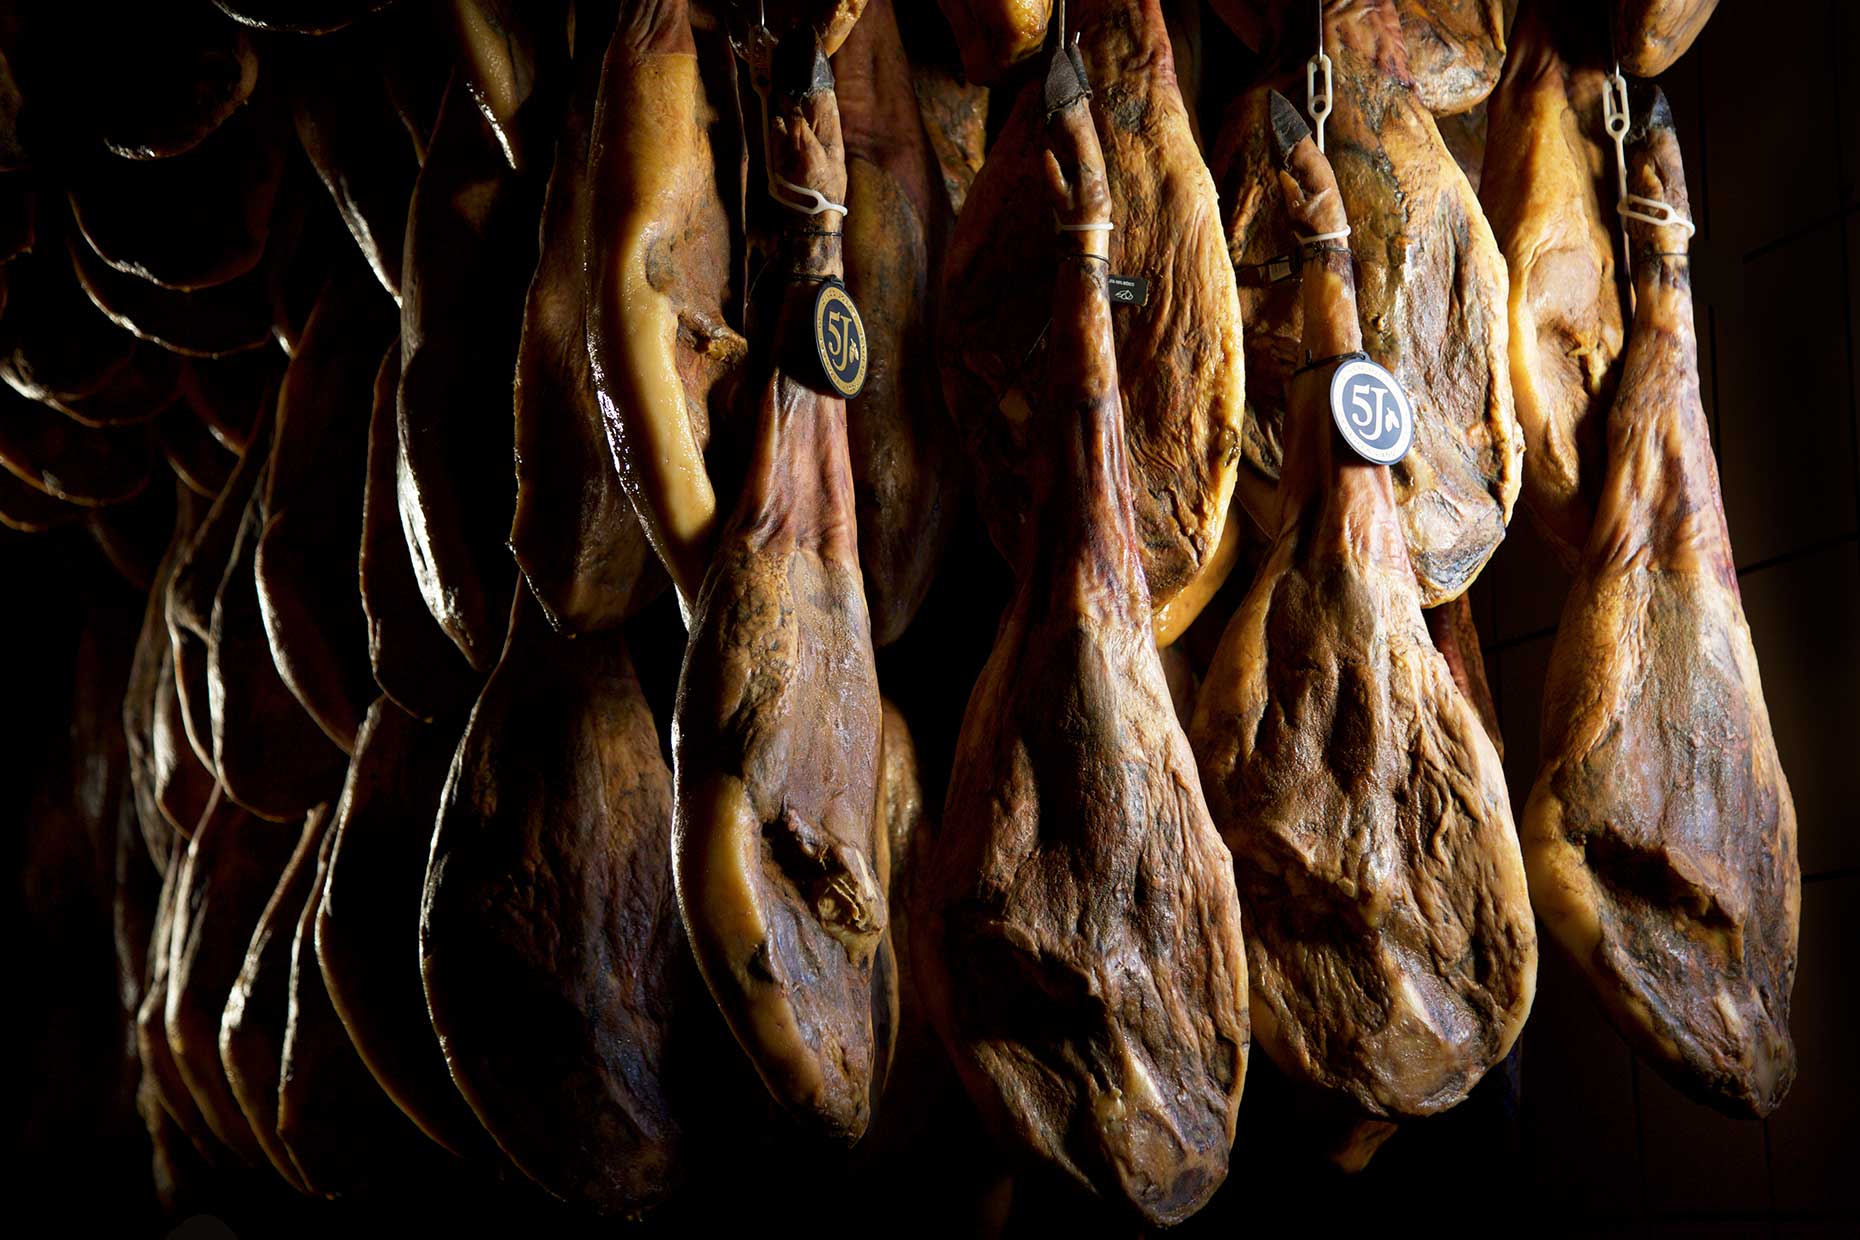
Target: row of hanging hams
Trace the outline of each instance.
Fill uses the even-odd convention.
[[[1787,1018],[1800,902],[1793,810],[1765,710],[1699,395],[1688,244],[1694,230],[1670,107],[1649,79],[1685,53],[1712,0],[1254,0],[942,0],[939,11],[882,0],[565,0],[539,5],[214,1],[74,38],[75,15],[43,5],[2,38],[0,520],[19,531],[82,529],[146,595],[122,708],[129,790],[118,936],[145,1118],[169,1199],[217,1168],[260,1167],[302,1194],[361,1195],[385,1176],[504,1168],[579,1209],[632,1217],[701,1199],[731,1149],[864,1175],[886,1159],[938,1160],[924,1115],[947,1079],[1014,1174],[1042,1168],[1150,1227],[1194,1215],[1226,1179],[1256,1051],[1329,1117],[1323,1151],[1358,1168],[1406,1122],[1450,1110],[1513,1054],[1534,1001],[1540,934],[1570,957],[1635,1051],[1694,1096],[1736,1114],[1769,1114],[1795,1075]],[[1544,695],[1543,766],[1533,788],[1509,788],[1467,593],[1501,547],[1519,499],[1573,574]],[[900,668],[939,589],[1001,614],[986,662]],[[1381,461],[1345,434],[1338,377],[1362,364],[1397,402],[1405,449]],[[951,726],[915,737],[885,678],[949,682]],[[964,594],[997,552],[1012,588]]]

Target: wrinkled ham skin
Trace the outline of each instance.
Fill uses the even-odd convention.
[[[1326,43],[1334,63],[1336,107],[1327,124],[1327,148],[1353,231],[1347,242],[1357,264],[1356,289],[1365,350],[1399,378],[1415,406],[1415,444],[1392,477],[1423,606],[1447,602],[1467,589],[1502,541],[1520,485],[1522,450],[1509,378],[1506,266],[1476,198],[1414,89],[1395,0],[1326,0]],[[1241,97],[1228,111],[1211,161],[1221,188],[1231,260],[1242,273],[1241,302],[1247,326],[1247,409],[1238,497],[1263,529],[1277,529],[1277,481],[1284,451],[1285,383],[1303,359],[1298,283],[1265,284],[1259,266],[1296,248],[1275,182],[1266,121],[1267,82]]]
[[[1056,263],[1047,403],[1036,424],[1055,449],[1036,454],[1035,505],[1020,547],[1020,587],[965,714],[940,832],[915,880],[915,982],[972,1098],[1003,1143],[1054,1168],[1150,1226],[1167,1226],[1197,1211],[1226,1176],[1247,1049],[1246,969],[1230,858],[1212,827],[1156,648],[1133,504],[1105,262],[1071,255]],[[1080,100],[1059,115],[1048,169],[1062,219],[1106,219],[1111,207],[1087,105]],[[1101,256],[1110,245],[1103,232],[1067,234],[1071,247]]]
[[[940,260],[950,220],[939,165],[932,151],[889,0],[874,0],[833,62],[847,150],[848,214],[844,222],[846,283],[866,326],[869,365],[864,389],[846,408],[857,504],[860,554],[875,645],[884,646],[902,635],[927,593],[958,516],[961,471],[943,402],[931,344],[930,270]]]
[[[742,364],[747,346],[725,320],[724,307],[732,301],[732,229],[713,161],[713,133],[718,116],[701,79],[698,53],[684,0],[627,0],[609,43],[596,105],[590,163],[592,205],[586,255],[587,346],[597,397],[620,482],[654,550],[667,568],[688,617],[717,537],[718,503],[706,463],[714,417],[725,401],[712,392]]]
[[[1602,128],[1603,50],[1586,46],[1541,3],[1526,3],[1519,15],[1504,76],[1489,103],[1489,140],[1480,196],[1510,270],[1510,371],[1519,427],[1525,444],[1521,497],[1564,566],[1573,570],[1588,538],[1606,457],[1606,421],[1619,377],[1626,307],[1616,268],[1618,221],[1611,207],[1615,194],[1612,152]]]
[[[1053,6],[1052,0],[937,0],[955,36],[966,77],[974,83],[992,83],[1010,67],[1032,55],[1040,46],[1047,31]]]
[[[1631,223],[1637,304],[1617,397],[1608,422],[1608,467],[1590,536],[1558,630],[1545,689],[1542,769],[1527,805],[1523,835],[1534,903],[1548,931],[1576,961],[1618,1029],[1653,1066],[1685,1092],[1735,1116],[1767,1116],[1781,1103],[1796,1073],[1788,1016],[1799,932],[1800,881],[1794,805],[1778,759],[1738,584],[1700,392],[1686,236],[1682,227]],[[1642,118],[1630,140],[1630,190],[1691,214],[1666,103],[1640,99],[1631,111]]]
[[[572,633],[589,633],[617,626],[655,596],[666,583],[617,474],[594,388],[587,345],[586,250],[593,228],[589,154],[604,45],[595,37],[586,37],[574,57],[575,88],[569,100],[544,201],[540,256],[528,290],[515,379],[517,500],[508,541],[525,580],[555,627]]]
[[[874,1027],[874,976],[883,970],[888,915],[875,822],[881,708],[862,580],[844,401],[788,368],[813,355],[811,311],[821,279],[843,275],[839,238],[789,234],[769,279],[768,329],[743,388],[751,408],[746,478],[696,596],[674,721],[675,789],[674,859],[680,908],[701,971],[734,1034],[776,1100],[803,1126],[829,1140],[852,1143],[867,1127],[883,1050]],[[817,51],[810,81],[779,86],[771,103],[770,160],[784,178],[842,202],[848,178],[831,75]],[[777,51],[778,77],[791,47]],[[817,226],[796,217],[793,230]]]
[[[1397,0],[1409,66],[1421,102],[1437,116],[1457,115],[1472,109],[1487,98],[1498,81],[1507,53],[1503,0]]]
[[[1148,280],[1148,306],[1122,309],[1113,317],[1139,535],[1160,641],[1170,642],[1195,618],[1191,600],[1206,600],[1227,564],[1217,554],[1240,464],[1244,395],[1241,318],[1214,185],[1193,137],[1175,74],[1171,45],[1158,0],[1084,0],[1068,9],[1095,92],[1092,108],[1112,194],[1110,257],[1114,270]],[[1043,191],[1042,104],[1037,81],[1025,87],[975,182],[946,259],[939,349],[945,397],[973,463],[980,508],[997,547],[1013,558],[1031,507],[1033,403],[1049,364],[1039,344],[1050,310],[1044,294],[1060,244],[1045,216],[1024,206]]]
[[[441,796],[420,917],[420,963],[431,1021],[458,1089],[499,1147],[525,1174],[556,1196],[608,1215],[638,1214],[665,1200],[690,1174],[686,1129],[695,1113],[670,1099],[668,1059],[709,1005],[684,948],[669,859],[672,788],[651,716],[621,633],[612,630],[569,639],[553,632],[533,598],[518,593],[505,650],[472,713]]]
[[[1622,0],[1615,7],[1615,43],[1623,73],[1641,77],[1653,77],[1662,73],[1690,48],[1717,7],[1718,0]]]
[[[1508,1052],[1529,1011],[1535,984],[1536,941],[1500,758],[1427,635],[1389,470],[1343,455],[1328,406],[1329,367],[1295,377],[1288,393],[1288,435],[1277,536],[1260,576],[1227,629],[1198,697],[1191,732],[1211,810],[1233,854],[1247,928],[1253,1023],[1260,1045],[1283,1072],[1372,1118],[1424,1116],[1452,1107]],[[1303,350],[1315,358],[1350,352],[1362,343],[1350,254],[1308,249],[1303,273]],[[1347,220],[1331,168],[1308,138],[1295,146],[1279,185],[1299,232],[1339,230]]]

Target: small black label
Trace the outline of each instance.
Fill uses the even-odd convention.
[[[1140,308],[1147,304],[1148,294],[1148,281],[1142,277],[1111,274],[1107,277],[1110,300],[1116,305],[1128,305]]]
[[[867,368],[866,341],[861,318],[845,286],[836,280],[823,283],[816,297],[812,316],[816,352],[823,375],[838,395],[849,399],[858,395],[865,380]]]

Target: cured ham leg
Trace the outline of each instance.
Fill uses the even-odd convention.
[[[1148,281],[1147,305],[1120,307],[1113,319],[1141,553],[1160,640],[1167,643],[1188,626],[1232,564],[1217,554],[1240,464],[1244,388],[1240,305],[1226,254],[1215,188],[1189,125],[1159,0],[1074,0],[1067,10],[1096,90],[1094,114],[1117,226],[1108,253],[1114,271]],[[945,297],[939,347],[945,395],[975,466],[980,508],[997,547],[1010,559],[1018,553],[1036,457],[1031,402],[1041,390],[1042,331],[1050,314],[1046,293],[1058,248],[1048,219],[1025,206],[1045,193],[1040,84],[1029,82],[989,154],[958,222],[944,271]]]
[[[1248,1046],[1247,972],[1231,858],[1213,827],[1153,641],[1113,342],[1104,232],[1069,232],[1053,288],[1049,397],[1034,429],[1050,446],[1036,450],[1036,502],[1019,557],[1019,590],[967,706],[939,835],[916,878],[914,967],[918,990],[972,1097],[1000,1139],[1158,1227],[1187,1218],[1215,1192],[1227,1173]],[[1103,223],[1115,212],[1084,83],[1068,55],[1056,54],[1045,86],[1047,197],[1063,222]],[[1044,220],[1048,212],[1023,201],[1019,209]]]
[[[1599,20],[1586,4],[1575,17],[1561,17],[1550,4],[1529,0],[1521,6],[1503,78],[1489,103],[1488,151],[1481,180],[1481,198],[1510,271],[1510,373],[1524,445],[1522,498],[1564,565],[1573,567],[1588,539],[1605,457],[1606,419],[1619,376],[1625,310],[1616,272],[1617,217],[1603,206],[1617,195],[1603,114],[1606,47],[1585,46],[1583,20]]]
[[[531,181],[515,177],[460,80],[447,93],[409,208],[401,280],[401,373],[398,391],[396,491],[401,522],[422,596],[435,619],[476,672],[487,672],[496,659],[516,575],[507,546],[513,505],[511,384],[521,324],[524,290],[535,265],[536,195]]]
[[[212,733],[208,683],[212,607],[253,492],[264,469],[266,453],[263,449],[246,453],[176,563],[160,597],[172,649],[177,695],[188,742],[202,764],[212,764]]]
[[[1630,221],[1637,307],[1608,432],[1608,464],[1593,529],[1563,613],[1546,681],[1542,737],[1545,762],[1526,807],[1523,837],[1534,903],[1549,933],[1573,956],[1622,1034],[1659,1070],[1686,1091],[1733,1114],[1767,1115],[1780,1103],[1796,1071],[1787,1015],[1796,962],[1800,893],[1794,805],[1778,760],[1739,590],[1700,391],[1685,229]],[[1688,216],[1688,200],[1669,108],[1655,91],[1633,103],[1629,189]]]
[[[556,627],[580,634],[616,626],[663,590],[665,582],[618,478],[593,386],[586,335],[586,244],[592,228],[588,151],[600,72],[611,29],[611,10],[584,10],[578,20],[574,91],[568,106],[545,199],[539,261],[528,290],[515,382],[517,500],[509,543],[529,587]],[[610,28],[602,30],[595,13],[607,12]]]
[[[704,456],[712,435],[712,392],[745,356],[744,340],[723,319],[732,283],[732,228],[713,161],[713,132],[720,118],[704,92],[685,0],[624,0],[603,68],[591,151],[593,204],[587,267],[587,342],[597,395],[621,481],[688,614],[702,582],[714,537],[717,504]]]
[[[1415,89],[1394,0],[1324,0],[1325,43],[1334,62],[1334,111],[1327,124],[1327,150],[1352,232],[1345,241],[1358,264],[1357,299],[1364,350],[1399,378],[1415,405],[1414,449],[1391,471],[1394,493],[1424,607],[1448,601],[1469,587],[1504,537],[1520,482],[1520,453],[1508,360],[1507,270],[1478,202]],[[1247,326],[1247,425],[1238,495],[1262,530],[1280,529],[1276,486],[1285,449],[1286,385],[1304,358],[1303,302],[1297,280],[1279,279],[1272,263],[1297,250],[1296,228],[1280,195],[1266,83],[1243,96],[1229,110],[1211,162],[1227,212],[1228,246],[1241,280],[1241,303]]]
[[[675,714],[675,863],[680,907],[700,968],[726,1019],[773,1095],[802,1122],[837,1140],[856,1141],[868,1123],[874,1080],[873,978],[888,920],[874,822],[880,728],[879,696],[858,548],[844,401],[788,367],[813,353],[812,307],[821,280],[842,275],[839,241],[798,215],[769,276],[768,332],[746,393],[754,402],[747,478],[696,599]],[[843,203],[847,177],[831,69],[805,31],[777,49],[769,159],[781,177]]]
[[[1468,597],[1463,595],[1452,602],[1425,612],[1430,638],[1447,663],[1455,683],[1468,702],[1475,710],[1500,757],[1504,757],[1505,747],[1499,727],[1497,711],[1486,673],[1483,656]]]
[[[912,62],[912,74],[927,137],[938,162],[951,214],[961,213],[967,193],[984,160],[989,89],[965,81],[954,69],[938,64]]]
[[[329,997],[359,1055],[388,1096],[434,1141],[461,1157],[487,1148],[484,1131],[458,1092],[441,1051],[427,1007],[416,952],[399,949],[417,937],[425,872],[442,793],[462,725],[455,716],[423,724],[384,698],[376,700],[365,719],[336,814],[329,872],[316,913],[315,950]]]
[[[1437,116],[1460,114],[1485,101],[1499,79],[1502,65],[1507,58],[1505,7],[1501,0],[1398,0],[1402,33],[1418,97]]]
[[[1621,0],[1615,7],[1615,42],[1623,72],[1643,77],[1653,77],[1663,72],[1690,48],[1717,7],[1718,0]]]
[[[327,992],[315,952],[315,922],[328,876],[332,844],[331,815],[323,815],[307,897],[300,902],[291,932],[288,1000],[277,1097],[277,1133],[310,1190],[330,1197],[407,1178],[417,1182],[444,1158],[382,1090],[358,1054]]]
[[[1535,932],[1499,754],[1427,633],[1397,508],[1392,471],[1350,457],[1333,426],[1328,403],[1332,364],[1299,372],[1288,391],[1286,468],[1276,538],[1260,575],[1226,631],[1199,694],[1191,732],[1210,806],[1234,857],[1247,924],[1254,1029],[1262,1047],[1285,1074],[1377,1117],[1421,1116],[1453,1107],[1508,1052],[1530,1009],[1537,969]],[[1348,222],[1332,171],[1287,100],[1274,93],[1270,107],[1286,209],[1299,233],[1339,232]],[[1302,276],[1304,352],[1332,361],[1362,346],[1350,253],[1329,243],[1305,247]]]
[[[138,1091],[138,1104],[147,1119],[162,1127],[156,1109],[187,1138],[195,1151],[210,1164],[229,1158],[192,1095],[168,1042],[165,1025],[175,901],[180,889],[188,841],[174,835],[165,860],[166,869],[149,943],[145,984],[135,1015],[134,1041],[143,1079]]]
[[[291,956],[296,922],[315,880],[317,851],[324,834],[328,809],[319,806],[306,817],[302,834],[252,934],[240,972],[228,996],[221,1021],[218,1046],[228,1083],[267,1159],[286,1183],[300,1192],[307,1191],[301,1173],[277,1131],[279,1091],[290,994]]]
[[[242,968],[250,940],[292,852],[292,831],[257,819],[216,791],[186,852],[174,897],[164,1018],[167,1041],[176,1069],[216,1138],[252,1166],[264,1166],[267,1158],[232,1090],[221,1055],[220,1032],[227,1000]]]
[[[680,1186],[690,1169],[684,1123],[693,1113],[672,1103],[666,1081],[668,1058],[699,1024],[717,1022],[685,948],[670,875],[672,789],[649,708],[619,632],[592,633],[570,641],[553,633],[534,599],[519,591],[505,652],[474,708],[445,787],[426,877],[419,941],[425,995],[453,1080],[485,1127],[517,1167],[554,1194],[609,1214],[637,1213]],[[715,1083],[718,1063],[703,1068]]]
[[[249,501],[212,609],[208,640],[208,687],[214,768],[227,798],[265,817],[281,822],[301,817],[310,807],[328,800],[340,786],[347,759],[291,693],[279,674],[265,632],[254,572],[256,553],[263,527],[263,472]]]
[[[398,432],[396,391],[401,370],[398,342],[389,348],[376,373],[362,502],[361,542],[358,565],[359,595],[367,626],[369,659],[375,685],[402,709],[423,720],[462,711],[475,693],[479,679],[459,649],[447,637],[425,603],[399,513],[397,495]]]
[[[847,152],[846,283],[866,325],[869,366],[864,389],[847,404],[848,433],[857,501],[860,560],[876,646],[887,645],[902,635],[926,595],[956,523],[961,469],[943,403],[931,344],[930,270],[940,262],[950,220],[940,170],[930,145],[890,0],[874,0],[833,62]]]
[[[374,381],[382,348],[393,335],[392,302],[363,273],[344,269],[332,277],[309,318],[279,393],[271,462],[262,488],[265,524],[253,564],[263,620],[279,677],[344,755],[353,750],[356,729],[376,691],[367,647],[367,622],[358,593],[358,570]]]
[[[1053,6],[1051,0],[938,0],[940,8],[955,34],[966,76],[974,82],[991,83],[1012,65],[1036,53],[1045,35]]]

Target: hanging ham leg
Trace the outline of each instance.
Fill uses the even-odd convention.
[[[687,1106],[675,1105],[668,1089],[668,1062],[700,1025],[719,1023],[688,956],[673,894],[669,854],[672,790],[651,715],[621,635],[611,630],[568,640],[552,632],[533,598],[519,591],[504,653],[473,711],[444,788],[426,876],[418,942],[425,996],[453,1080],[489,1133],[518,1167],[554,1194],[604,1213],[636,1213],[657,1203],[689,1174]],[[704,1066],[708,1083],[738,1076],[713,1060]]]
[[[859,546],[875,645],[884,646],[902,635],[928,591],[959,512],[957,489],[960,470],[930,346],[930,270],[940,260],[950,220],[940,170],[930,147],[890,0],[874,0],[833,63],[846,143],[849,211],[844,223],[846,284],[866,323],[869,366],[864,389],[846,408],[858,514]]]
[[[592,222],[589,183],[589,145],[600,72],[612,25],[612,8],[584,6],[578,13],[574,92],[568,103],[545,199],[539,261],[528,290],[515,381],[517,499],[509,543],[528,586],[557,628],[581,634],[616,626],[656,595],[666,584],[617,474],[593,388],[586,333],[585,253]],[[609,19],[604,30],[596,18],[603,12]]]
[[[1288,392],[1286,464],[1276,540],[1258,579],[1226,631],[1198,698],[1192,734],[1211,808],[1234,855],[1247,925],[1255,1029],[1262,1047],[1287,1075],[1377,1117],[1425,1116],[1452,1106],[1510,1049],[1529,1011],[1535,983],[1536,940],[1500,758],[1424,625],[1389,469],[1350,457],[1333,427],[1327,396],[1334,369],[1329,364],[1298,373]],[[1285,205],[1294,227],[1306,236],[1338,231],[1348,223],[1336,179],[1289,102],[1275,93],[1270,102]],[[1361,348],[1351,254],[1333,242],[1305,247],[1302,278],[1304,353],[1323,360]]]
[[[592,210],[587,267],[587,343],[597,394],[620,479],[653,547],[667,567],[687,612],[702,582],[714,537],[717,502],[703,455],[712,437],[711,392],[744,358],[743,340],[723,319],[731,295],[732,231],[713,162],[713,132],[721,118],[705,95],[685,0],[624,0],[603,68],[591,150]]]
[[[291,930],[288,997],[277,1099],[277,1133],[310,1190],[329,1197],[406,1180],[417,1182],[444,1158],[382,1090],[358,1054],[327,992],[315,953],[314,924],[328,876],[334,814],[323,815],[307,895],[299,904]]]
[[[290,993],[291,953],[296,922],[315,879],[317,850],[324,831],[327,807],[319,807],[306,816],[302,834],[252,934],[240,972],[228,996],[221,1020],[218,1046],[227,1081],[267,1159],[282,1178],[297,1191],[307,1191],[301,1173],[277,1132],[279,1090]]]
[[[1418,97],[1437,117],[1465,112],[1486,99],[1495,86],[1507,56],[1505,7],[1501,0],[1398,0],[1403,38]]]
[[[1189,624],[1232,563],[1217,556],[1240,464],[1244,390],[1240,306],[1225,249],[1214,185],[1190,128],[1159,0],[1073,0],[1067,11],[1097,93],[1093,108],[1113,206],[1109,258],[1114,271],[1148,281],[1148,304],[1123,306],[1112,316],[1143,563],[1160,640],[1169,642]],[[939,353],[946,399],[975,465],[979,505],[998,549],[1014,557],[1030,510],[1030,481],[1036,457],[1030,403],[1041,390],[1042,338],[1050,310],[1046,293],[1058,244],[1048,218],[1025,207],[1043,193],[1045,151],[1038,81],[1027,84],[987,158],[956,228],[944,270],[945,306],[939,328]]]
[[[435,619],[475,671],[486,672],[497,658],[515,574],[507,545],[513,505],[511,385],[528,278],[535,267],[536,197],[532,180],[513,176],[496,141],[455,75],[409,206],[401,283],[401,373],[398,391],[396,490],[401,521],[422,597]]]
[[[843,400],[788,367],[813,355],[812,307],[822,279],[841,275],[840,238],[817,235],[817,222],[797,215],[766,280],[773,301],[754,382],[744,386],[755,405],[747,480],[697,597],[675,715],[676,869],[680,904],[696,957],[724,1015],[774,1096],[807,1125],[849,1143],[865,1131],[874,1081],[873,976],[888,918],[873,829],[881,709],[859,559]],[[805,31],[777,49],[769,159],[781,177],[843,203],[847,175],[831,69]]]
[[[1468,596],[1462,595],[1458,600],[1424,612],[1431,639],[1447,663],[1455,684],[1475,710],[1501,759],[1506,751],[1499,727],[1496,707],[1489,684]]]
[[[156,1109],[187,1137],[195,1151],[210,1164],[229,1157],[194,1099],[168,1041],[165,1025],[175,901],[180,891],[188,842],[178,836],[172,836],[155,920],[151,932],[144,990],[135,1014],[134,1035],[136,1054],[143,1076],[137,1103],[147,1119],[159,1121],[152,1111]]]
[[[216,790],[186,853],[174,898],[164,1019],[167,1042],[178,1072],[215,1136],[252,1166],[263,1166],[267,1159],[231,1089],[220,1051],[220,1032],[225,1005],[243,965],[248,944],[290,856],[296,832],[255,818]]]
[[[1327,124],[1327,150],[1352,231],[1345,241],[1358,264],[1357,298],[1364,349],[1400,379],[1415,406],[1414,448],[1392,471],[1394,492],[1425,607],[1452,599],[1469,586],[1503,539],[1519,486],[1521,449],[1508,374],[1507,268],[1476,198],[1414,87],[1395,0],[1324,0],[1325,44],[1334,63],[1334,111]],[[1247,419],[1239,497],[1263,530],[1278,530],[1277,482],[1284,450],[1287,382],[1303,360],[1302,298],[1289,268],[1272,265],[1296,249],[1295,228],[1281,199],[1268,107],[1271,83],[1248,92],[1229,110],[1211,162],[1227,213],[1229,248],[1241,276],[1241,302],[1247,325]],[[1300,20],[1288,37],[1292,63],[1303,62],[1316,32]]]
[[[485,1133],[459,1093],[440,1050],[422,987],[418,955],[398,948],[417,937],[425,872],[442,792],[463,723],[451,714],[429,724],[416,720],[384,697],[373,704],[364,722],[331,831],[335,833],[328,875],[317,910],[315,950],[329,997],[356,1050],[385,1093],[434,1141],[462,1157],[486,1149]]]
[[[1767,1115],[1780,1103],[1796,1071],[1787,1018],[1796,962],[1800,896],[1794,807],[1777,755],[1739,590],[1700,393],[1685,229],[1632,221],[1636,313],[1608,431],[1608,463],[1593,530],[1562,616],[1545,688],[1542,769],[1525,810],[1524,839],[1534,903],[1550,934],[1575,958],[1621,1032],[1654,1066],[1689,1092],[1733,1114]],[[1687,194],[1668,105],[1655,93],[1633,101],[1629,189],[1688,215]]]
[[[1200,1207],[1226,1177],[1248,1047],[1247,974],[1231,858],[1214,830],[1154,644],[1113,343],[1104,232],[1068,232],[1053,291],[1049,399],[1034,428],[1050,446],[1036,451],[1036,502],[1019,558],[1020,588],[965,713],[940,834],[915,881],[915,982],[970,1094],[1001,1139],[1157,1227],[1180,1221]],[[1085,87],[1070,56],[1056,54],[1039,104],[1046,115],[1048,200],[1063,222],[1105,222],[1114,209]],[[1045,203],[1018,202],[1017,209],[1045,221]]]
[[[967,78],[980,83],[992,82],[1010,66],[1036,53],[1046,32],[1053,5],[1051,0],[939,0],[939,5],[954,32]]]
[[[1528,0],[1520,10],[1504,75],[1489,104],[1488,154],[1481,178],[1481,198],[1510,271],[1510,375],[1524,444],[1522,499],[1564,564],[1573,567],[1588,537],[1605,457],[1606,419],[1619,375],[1625,305],[1617,280],[1615,257],[1618,224],[1610,205],[1616,196],[1613,156],[1604,130],[1603,97],[1606,47],[1596,45],[1599,29],[1583,40],[1583,19],[1598,22],[1590,6],[1579,6],[1575,16],[1561,16],[1554,5]]]
[[[1642,77],[1658,76],[1688,50],[1716,9],[1719,0],[1622,0],[1615,6],[1615,43],[1623,72]]]

